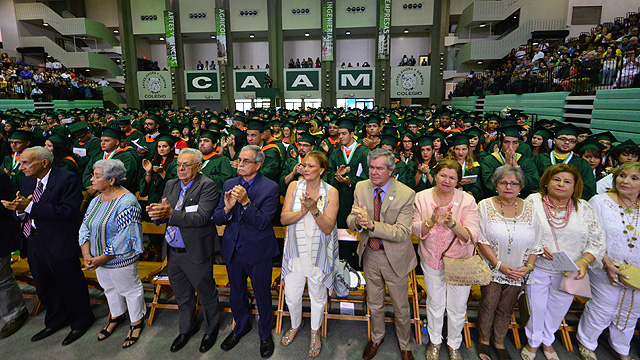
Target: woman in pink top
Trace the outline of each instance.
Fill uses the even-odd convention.
[[[462,167],[457,161],[446,159],[440,161],[433,171],[436,185],[432,188],[416,193],[413,220],[413,234],[421,239],[418,252],[420,256],[427,295],[427,312],[428,330],[431,343],[427,350],[426,360],[438,360],[442,339],[442,330],[445,310],[447,311],[448,325],[448,336],[447,341],[450,360],[462,359],[459,349],[462,339],[461,333],[464,325],[470,286],[454,286],[446,283],[442,257],[443,252],[452,244],[446,255],[455,258],[467,258],[473,254],[473,245],[469,238],[469,231],[476,239],[479,235],[479,215],[477,205],[473,196],[456,188],[462,176]]]

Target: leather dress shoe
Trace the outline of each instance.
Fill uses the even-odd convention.
[[[401,350],[401,356],[402,360],[414,360],[414,357],[411,351],[409,350]]]
[[[20,313],[20,315],[13,319],[9,321],[4,325],[0,331],[0,339],[7,337],[18,331],[24,324],[28,318],[29,314],[27,310],[23,309]]]
[[[73,330],[66,336],[62,343],[62,347],[70,344],[74,342],[85,334],[87,331],[96,320],[94,316],[92,315],[90,321],[83,327],[79,329]]]
[[[172,352],[176,352],[183,348],[186,344],[188,342],[189,338],[196,334],[199,330],[200,328],[199,324],[196,324],[188,333],[184,334],[179,334],[173,342],[170,348],[171,353]]]
[[[260,353],[262,358],[267,358],[272,356],[274,351],[274,342],[272,337],[271,335],[265,340],[261,340],[260,345]]]
[[[225,339],[222,343],[220,348],[224,351],[228,351],[232,349],[237,345],[241,338],[247,334],[251,331],[251,326],[248,325],[244,332],[237,334],[236,333],[232,331]]]
[[[367,344],[364,350],[362,357],[365,360],[369,360],[373,359],[376,355],[378,350],[378,347],[384,342],[384,338],[378,343],[374,343],[374,342],[370,340]]]
[[[213,332],[209,334],[205,334],[202,339],[199,349],[200,353],[204,353],[211,349],[215,343],[217,339],[218,333],[218,328],[216,328]]]
[[[30,340],[34,342],[39,341],[52,335],[62,328],[49,328],[47,327],[34,335]]]

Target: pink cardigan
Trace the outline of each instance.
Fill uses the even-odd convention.
[[[422,223],[427,219],[431,217],[436,204],[433,198],[433,188],[422,191],[416,194],[415,199],[412,231],[415,236],[421,239],[418,251],[419,255],[424,262],[432,268],[436,270],[443,270],[443,263],[441,259],[442,254],[454,238],[454,233],[445,226],[435,226],[426,236],[422,237]],[[458,226],[462,226],[470,230],[473,236],[474,240],[479,238],[480,231],[479,224],[479,212],[474,198],[466,192],[456,189],[453,198],[451,202],[453,219],[457,222]],[[464,242],[457,237],[453,244],[446,254],[448,257],[459,258],[469,258],[473,253],[473,245],[471,241]]]

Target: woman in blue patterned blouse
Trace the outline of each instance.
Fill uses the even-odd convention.
[[[121,186],[125,181],[126,168],[120,160],[109,159],[96,162],[93,167],[92,186],[101,194],[92,200],[85,214],[79,233],[79,240],[84,260],[84,270],[95,270],[100,285],[104,290],[110,310],[108,322],[97,337],[100,342],[111,335],[117,326],[125,321],[125,312],[129,310],[130,330],[123,344],[123,349],[133,345],[139,338],[143,325],[142,321],[146,312],[143,289],[138,273],[138,255],[143,252],[143,246],[141,218],[141,208],[135,196]]]

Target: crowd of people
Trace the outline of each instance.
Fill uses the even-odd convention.
[[[554,335],[573,302],[576,289],[592,291],[578,326],[579,357],[594,360],[599,337],[607,327],[610,345],[621,359],[630,359],[630,345],[640,312],[640,304],[633,301],[638,279],[625,276],[620,265],[640,266],[640,256],[636,250],[640,212],[640,147],[631,140],[619,141],[609,132],[595,134],[572,125],[542,119],[533,124],[524,112],[513,110],[496,115],[449,109],[404,107],[390,109],[376,107],[372,110],[325,108],[290,111],[258,109],[242,113],[163,109],[77,110],[59,113],[5,112],[0,181],[2,191],[1,224],[7,236],[0,245],[1,298],[10,298],[0,315],[4,322],[0,338],[17,331],[28,317],[24,302],[10,270],[10,255],[21,243],[20,256],[27,256],[39,298],[46,309],[45,328],[31,339],[38,342],[70,324],[71,330],[62,344],[67,346],[85,334],[95,320],[90,308],[86,282],[76,260],[81,251],[84,270],[95,270],[109,306],[109,316],[97,340],[111,336],[128,311],[129,329],[122,347],[132,347],[140,337],[146,309],[137,268],[138,259],[153,252],[159,259],[166,252],[168,274],[178,305],[178,333],[169,350],[179,352],[200,329],[195,315],[197,300],[202,308],[203,335],[199,350],[206,353],[216,342],[219,329],[218,293],[211,269],[218,253],[222,256],[230,281],[229,301],[235,326],[219,346],[230,352],[251,329],[246,279],[250,278],[257,309],[261,357],[273,355],[271,277],[274,258],[279,263],[292,325],[279,340],[286,347],[294,341],[302,326],[302,296],[307,283],[311,309],[309,357],[318,357],[323,346],[319,335],[325,303],[336,285],[335,274],[340,258],[365,273],[372,336],[362,353],[365,360],[374,358],[385,337],[385,293],[391,297],[401,359],[414,359],[410,348],[411,318],[408,300],[408,277],[419,265],[427,289],[428,360],[438,360],[442,349],[445,311],[447,318],[447,349],[450,359],[461,359],[460,348],[471,286],[457,283],[444,259],[469,259],[477,245],[491,271],[491,280],[481,286],[478,353],[483,360],[491,359],[492,346],[501,360],[511,359],[504,341],[519,292],[525,289],[529,312],[522,359],[533,360],[540,346],[547,359],[557,359]],[[165,234],[143,241],[142,220],[167,225]],[[337,228],[360,232],[360,242],[338,242]],[[287,225],[285,243],[277,242],[273,225]],[[561,256],[571,264],[559,270],[554,260]],[[216,226],[226,225],[219,240]],[[420,239],[416,251],[410,236]]]
[[[210,63],[208,60],[205,60],[204,65],[201,60],[198,60],[198,62],[196,65],[196,70],[216,70],[216,61],[212,59]]]
[[[97,89],[100,85],[93,80],[85,78],[84,74],[75,72],[66,68],[58,61],[54,59],[50,59],[35,66],[29,66],[21,59],[14,62],[4,52],[0,57],[1,68],[0,73],[0,99],[31,99],[35,101],[68,100],[85,100],[98,99],[100,95]]]
[[[350,62],[342,62],[340,66],[341,69],[356,67],[356,68],[363,67],[371,67],[370,63],[366,61],[361,64],[358,61],[355,66]]]
[[[429,64],[428,57],[423,57],[419,64],[412,54],[409,58],[406,54],[405,54],[399,63],[398,66],[428,66]]]
[[[309,58],[305,59],[303,58],[301,62],[299,58],[296,58],[296,59],[295,63],[292,57],[290,59],[288,63],[287,68],[291,69],[294,68],[320,68],[321,66],[321,62],[319,57],[316,58],[315,63],[314,62],[310,56]]]
[[[470,76],[458,83],[453,96],[481,96],[485,94],[516,94],[553,91],[570,91],[576,93],[593,93],[596,89],[640,87],[640,62],[639,58],[640,50],[638,27],[640,23],[638,14],[631,14],[628,18],[615,22],[611,29],[599,23],[589,34],[583,34],[578,38],[563,42],[549,43],[545,39],[528,47],[524,45],[512,50],[505,58],[490,65],[484,74]]]

